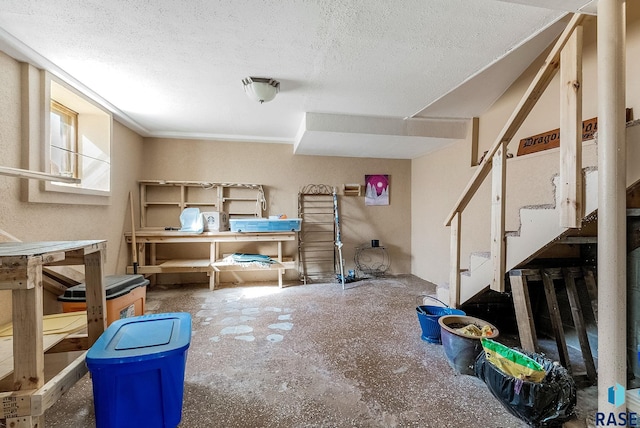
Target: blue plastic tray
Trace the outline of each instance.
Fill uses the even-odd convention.
[[[296,232],[301,230],[301,219],[230,219],[230,228],[232,232],[277,232],[292,231]]]

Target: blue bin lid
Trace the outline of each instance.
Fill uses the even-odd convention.
[[[187,313],[175,313],[153,314],[127,318],[114,321],[91,347],[87,353],[86,362],[88,367],[128,363],[155,359],[183,352],[189,347],[191,338],[191,315]]]

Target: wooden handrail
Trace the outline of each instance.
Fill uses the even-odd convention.
[[[574,15],[548,55],[543,65],[524,94],[520,101],[496,140],[488,151],[483,161],[478,167],[451,211],[447,217],[444,225],[449,227],[454,216],[464,210],[481,185],[491,169],[492,159],[496,152],[502,145],[507,146],[553,78],[558,71],[560,59],[560,53],[577,26],[581,25],[586,15],[580,14]]]

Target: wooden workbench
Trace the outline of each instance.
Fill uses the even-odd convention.
[[[85,265],[88,346],[92,345],[106,328],[106,305],[104,285],[103,267],[106,250],[106,241],[100,240],[83,241],[13,242],[0,243],[0,290],[12,290],[13,341],[5,342],[12,344],[13,364],[13,390],[0,393],[2,404],[0,418],[6,418],[7,426],[44,428],[43,413],[52,405],[78,380],[86,373],[85,352],[45,384],[44,371],[44,358],[45,346],[43,336],[43,298],[42,269],[44,265]]]
[[[209,282],[211,291],[219,283],[219,272],[258,270],[270,269],[278,272],[278,284],[282,288],[282,278],[286,269],[296,269],[296,263],[292,257],[285,257],[282,247],[283,242],[296,240],[296,232],[204,232],[199,234],[186,232],[151,229],[144,229],[135,231],[138,255],[137,260],[141,261],[137,269],[138,274],[178,273],[183,272],[206,272],[210,277]],[[237,242],[276,243],[275,254],[275,263],[266,268],[254,267],[230,264],[222,260],[222,246],[226,243],[239,243]],[[191,244],[204,243],[209,244],[209,257],[205,259],[176,259],[159,261],[156,257],[156,244],[176,244]],[[126,242],[132,243],[131,233],[125,233]],[[134,273],[133,266],[127,266],[127,273]],[[146,264],[147,256],[147,247],[149,247],[149,264]]]

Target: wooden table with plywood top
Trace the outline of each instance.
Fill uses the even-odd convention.
[[[278,284],[281,288],[283,284],[282,278],[286,269],[296,269],[297,265],[293,258],[283,255],[283,242],[296,241],[296,232],[211,232],[195,233],[176,231],[168,231],[149,228],[135,231],[135,247],[132,251],[137,251],[138,266],[135,273],[146,275],[164,273],[205,272],[210,276],[209,281],[210,289],[214,290],[219,281],[218,276],[222,272],[257,270],[269,269],[278,272]],[[267,267],[254,268],[246,266],[230,264],[222,259],[222,245],[233,243],[272,243],[276,246],[272,264]],[[195,244],[203,243],[209,245],[209,253],[207,258],[197,259],[184,259],[158,260],[156,256],[156,244]],[[133,246],[134,239],[132,233],[125,233],[126,242]],[[133,266],[127,266],[127,273],[134,273]],[[150,252],[147,265],[146,249],[148,245]]]
[[[72,350],[87,350],[106,329],[106,304],[103,268],[106,251],[106,241],[102,240],[76,241],[10,242],[0,243],[0,290],[12,290],[12,325],[10,330],[5,329],[0,344],[0,379],[13,374],[13,390],[0,393],[2,404],[0,418],[6,418],[7,426],[44,428],[43,417],[44,411],[50,407],[74,384],[86,373],[85,352],[45,384],[44,365],[44,354],[47,350],[60,352]],[[79,328],[76,320],[66,320],[74,316],[43,317],[43,297],[42,268],[46,265],[85,265],[86,299],[87,304],[86,321],[87,335],[69,338],[69,334],[85,327],[83,318]],[[46,327],[46,321],[54,327]]]

